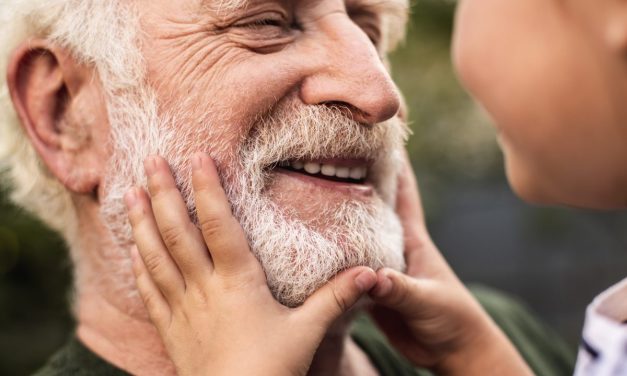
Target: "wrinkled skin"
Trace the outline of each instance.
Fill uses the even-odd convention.
[[[212,123],[219,124],[206,138],[218,164],[230,163],[225,158],[251,130],[252,122],[260,115],[272,110],[273,105],[285,98],[292,98],[306,105],[340,103],[351,108],[350,116],[365,124],[375,124],[393,117],[399,110],[399,96],[367,31],[375,41],[380,31],[375,26],[378,15],[369,11],[361,1],[308,1],[296,2],[254,1],[244,8],[228,12],[209,9],[181,9],[179,2],[158,1],[146,3],[143,24],[149,36],[143,49],[148,62],[149,78],[165,108],[170,100],[191,99],[185,109],[191,122],[208,116]],[[312,220],[326,203],[332,203],[344,197],[340,192],[316,189],[295,179],[281,175],[274,178],[268,194],[281,197],[281,206],[296,208],[302,220]],[[346,7],[353,12],[360,11],[359,24],[349,17]],[[257,26],[253,22],[265,22]]]

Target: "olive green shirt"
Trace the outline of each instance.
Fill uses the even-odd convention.
[[[575,361],[575,350],[567,347],[556,334],[534,318],[526,308],[516,301],[502,294],[483,287],[476,287],[471,290],[480,303],[507,335],[536,374],[541,376],[564,375],[572,375]],[[415,368],[390,346],[384,335],[380,332],[366,315],[361,315],[356,319],[351,332],[352,337],[357,344],[367,355],[381,375],[401,376],[408,375],[432,375],[428,371]],[[128,374],[103,360],[88,349],[73,337],[63,348],[59,350],[35,376],[59,376],[64,375],[87,376],[115,376]]]

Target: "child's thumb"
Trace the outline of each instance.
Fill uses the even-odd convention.
[[[411,310],[415,305],[416,301],[420,300],[419,294],[421,289],[413,278],[402,273],[385,267],[377,272],[377,282],[375,286],[370,292],[370,296],[374,302],[399,312],[400,313],[411,313],[406,311]]]
[[[334,321],[347,311],[366,293],[374,286],[377,280],[377,275],[371,268],[365,267],[355,267],[340,273],[309,297],[300,309],[305,320],[317,325],[323,324],[325,329],[329,327]]]

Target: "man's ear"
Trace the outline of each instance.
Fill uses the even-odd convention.
[[[95,111],[99,98],[92,98],[97,103],[89,103],[88,97],[99,97],[86,87],[92,83],[93,70],[75,61],[67,50],[40,39],[32,39],[19,47],[11,56],[7,76],[7,81],[11,97],[18,117],[33,146],[48,169],[66,188],[75,193],[93,193],[96,189],[100,180],[96,172],[99,162],[95,155],[92,127],[97,120],[97,116],[89,115],[87,111]]]

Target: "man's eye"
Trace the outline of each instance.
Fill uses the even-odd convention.
[[[262,19],[260,20],[256,20],[244,25],[239,25],[242,26],[247,26],[251,27],[262,26],[266,26],[283,27],[283,23],[281,20],[271,19]]]
[[[349,15],[353,22],[362,29],[362,30],[377,48],[381,41],[381,34],[379,18],[378,18],[370,12],[362,10],[349,10]]]
[[[372,43],[375,47],[378,47],[380,42],[380,35],[377,33],[370,33],[366,32],[366,34]]]
[[[378,47],[381,39],[381,35],[379,31],[377,30],[373,30],[372,28],[362,27],[362,29],[374,46]]]
[[[245,47],[258,53],[270,53],[279,51],[294,39],[295,35],[291,27],[289,18],[287,12],[270,11],[259,12],[239,19],[229,26],[232,32],[230,35]]]
[[[281,15],[275,14],[277,15],[271,15],[269,16],[263,15],[253,18],[242,20],[234,24],[235,27],[244,28],[258,28],[269,27],[286,28],[287,22]]]

